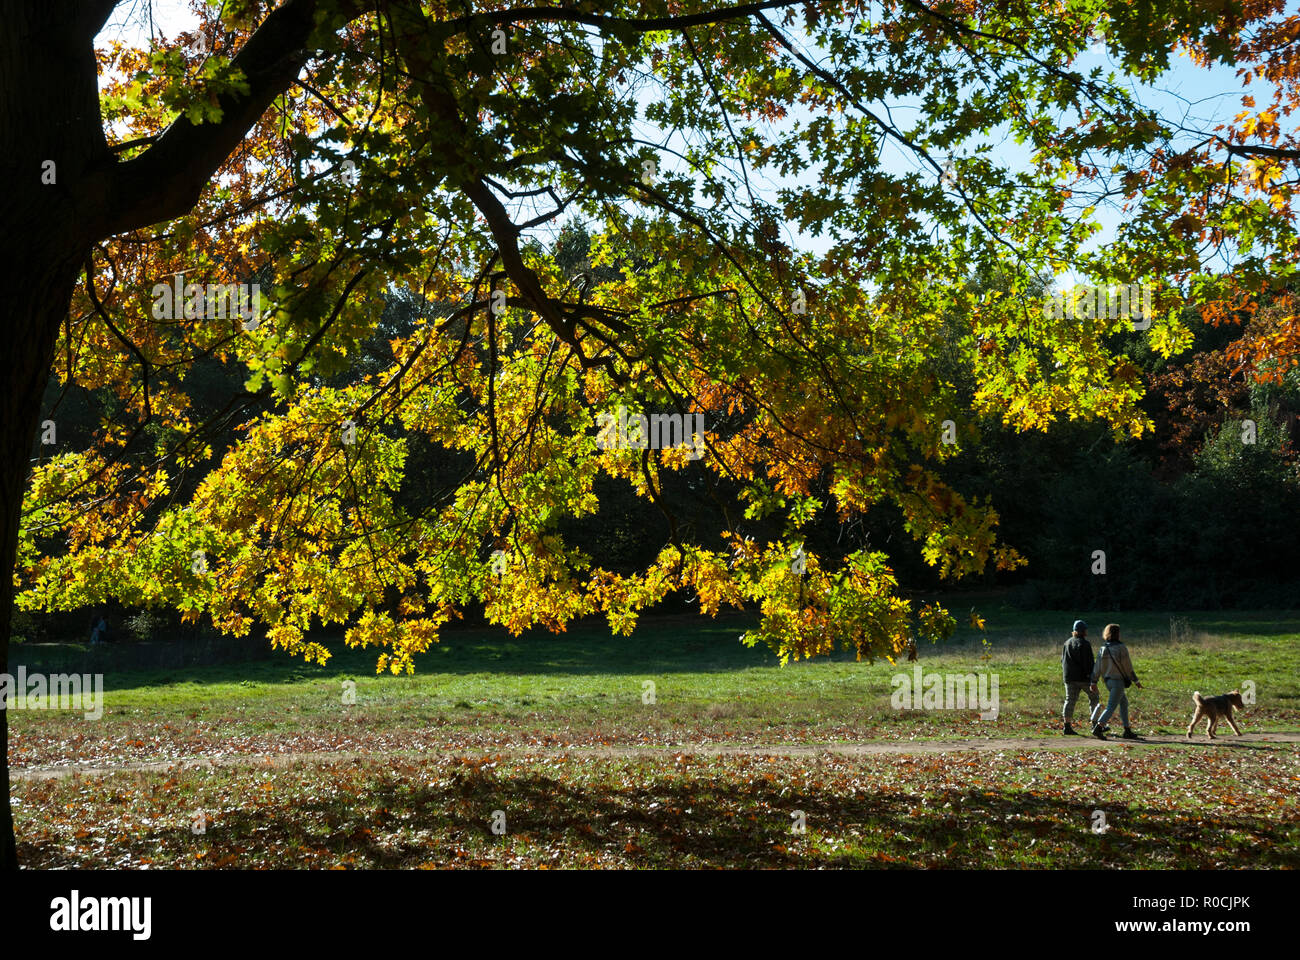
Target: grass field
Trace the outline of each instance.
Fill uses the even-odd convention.
[[[374,676],[374,652],[345,651],[323,668],[281,658],[234,665],[114,670],[114,662],[138,661],[127,649],[19,645],[12,669],[104,672],[106,705],[99,721],[66,711],[14,710],[10,748],[21,855],[31,866],[865,866],[1294,866],[1300,863],[1300,765],[1295,734],[1300,732],[1300,617],[1287,614],[1126,614],[1119,619],[1145,689],[1130,691],[1133,724],[1147,741],[1127,744],[1059,737],[1060,645],[1075,614],[989,609],[986,635],[965,628],[946,645],[921,648],[925,672],[997,674],[998,716],[981,720],[977,708],[901,712],[890,708],[891,678],[909,666],[834,658],[780,667],[772,654],[739,645],[740,620],[656,619],[631,638],[613,638],[598,627],[517,639],[486,630],[450,632],[409,677]],[[1243,739],[1221,725],[1219,742],[1185,741],[1193,689],[1217,694],[1252,682],[1257,700],[1240,717]],[[1096,809],[1106,816],[1107,831],[1094,833]],[[344,703],[345,682],[355,683],[355,703]]]

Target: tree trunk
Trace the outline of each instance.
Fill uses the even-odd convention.
[[[6,146],[0,161],[0,290],[4,290],[3,342],[6,389],[0,403],[0,615],[0,672],[9,673],[9,640],[14,594],[12,579],[23,496],[44,393],[60,326],[65,319],[78,274],[91,247],[90,223],[98,211],[87,208],[78,187],[103,166],[107,153],[99,110],[93,35],[113,7],[108,0],[53,4],[43,0],[7,3],[0,24],[0,142]],[[0,816],[0,869],[17,869],[17,859],[9,797],[7,710],[0,710],[0,792],[4,800]]]
[[[30,456],[40,415],[40,407],[49,374],[51,357],[60,321],[66,314],[76,273],[75,264],[49,265],[44,275],[20,272],[13,276],[7,262],[0,260],[1,288],[16,293],[6,344],[9,390],[0,411],[0,537],[0,571],[4,571],[0,589],[0,673],[10,673],[9,644],[14,595],[13,577],[22,500],[28,477]],[[17,869],[15,841],[9,800],[8,711],[0,708],[0,744],[5,752],[0,759],[0,795],[5,799],[0,814],[0,869]]]
[[[8,672],[14,567],[22,501],[40,410],[57,340],[77,279],[96,241],[183,215],[190,210],[217,169],[271,103],[297,76],[317,31],[335,29],[372,9],[368,3],[330,4],[328,12],[338,22],[322,27],[316,0],[287,0],[270,12],[233,60],[248,82],[248,92],[221,94],[222,119],[197,126],[180,117],[140,156],[118,163],[107,147],[100,109],[97,66],[93,40],[120,0],[5,0],[0,18],[0,204],[0,290],[4,291],[3,309],[7,396],[0,397],[0,652],[0,672]],[[8,794],[8,717],[0,709],[0,788],[4,801],[0,819],[0,868],[16,868],[16,852]]]
[[[0,407],[0,545],[0,571],[4,571],[0,589],[0,673],[10,673],[9,646],[14,594],[13,577],[23,493],[27,482],[30,457],[59,319],[66,313],[75,272],[64,269],[41,285],[44,303],[27,303],[15,319],[26,315],[29,324],[13,323],[9,337],[11,385],[5,404]],[[17,859],[9,797],[8,710],[0,710],[0,740],[5,754],[0,759],[0,794],[4,799],[0,820],[0,869],[17,869]],[[4,289],[15,289],[20,280],[11,277]],[[0,276],[9,272],[0,265]],[[14,327],[27,329],[20,333]]]

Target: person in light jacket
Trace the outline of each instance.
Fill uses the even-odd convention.
[[[1083,620],[1076,620],[1073,625],[1071,637],[1066,640],[1062,652],[1062,666],[1066,697],[1063,707],[1063,735],[1078,735],[1071,725],[1077,700],[1081,692],[1086,692],[1092,713],[1100,701],[1091,677],[1095,663],[1092,648],[1086,637],[1087,625]]]
[[[1130,727],[1129,723],[1126,687],[1131,683],[1141,689],[1142,685],[1134,672],[1128,650],[1120,640],[1120,626],[1113,623],[1106,626],[1103,633],[1104,645],[1092,671],[1093,692],[1096,692],[1098,678],[1104,681],[1109,692],[1107,705],[1102,712],[1099,702],[1092,711],[1093,735],[1100,739],[1107,739],[1103,729],[1117,708],[1124,728],[1123,739],[1139,739]]]

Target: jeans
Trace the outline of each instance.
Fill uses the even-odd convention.
[[[1125,729],[1129,729],[1128,706],[1127,696],[1123,679],[1115,677],[1107,677],[1105,682],[1109,692],[1108,701],[1105,710],[1101,711],[1100,704],[1095,705],[1092,712],[1092,721],[1094,726],[1104,726],[1118,708],[1122,724]]]
[[[1065,681],[1066,695],[1062,714],[1064,722],[1068,724],[1072,721],[1077,700],[1081,692],[1087,692],[1090,707],[1094,709],[1098,706],[1099,700],[1098,695],[1093,693],[1089,681]]]

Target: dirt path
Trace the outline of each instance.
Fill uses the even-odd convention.
[[[1061,751],[1132,749],[1144,746],[1168,746],[1200,750],[1208,748],[1265,749],[1278,744],[1300,744],[1300,732],[1273,732],[1221,737],[1209,742],[1202,735],[1193,740],[1171,735],[1144,737],[1139,741],[1110,740],[1104,743],[1089,737],[1066,738],[1060,737],[971,739],[956,741],[875,741],[852,744],[744,746],[686,743],[674,746],[651,747],[606,745],[598,746],[500,748],[427,751],[407,750],[382,754],[360,751],[315,751],[228,755],[215,760],[204,757],[151,762],[134,762],[117,765],[68,765],[11,769],[10,776],[14,781],[59,779],[71,776],[99,777],[120,773],[155,773],[246,767],[280,768],[299,763],[346,762],[395,756],[406,758],[496,756],[521,759],[566,756],[576,759],[587,757],[605,759],[666,757],[676,755],[790,757],[898,755],[940,753],[1050,750]]]

